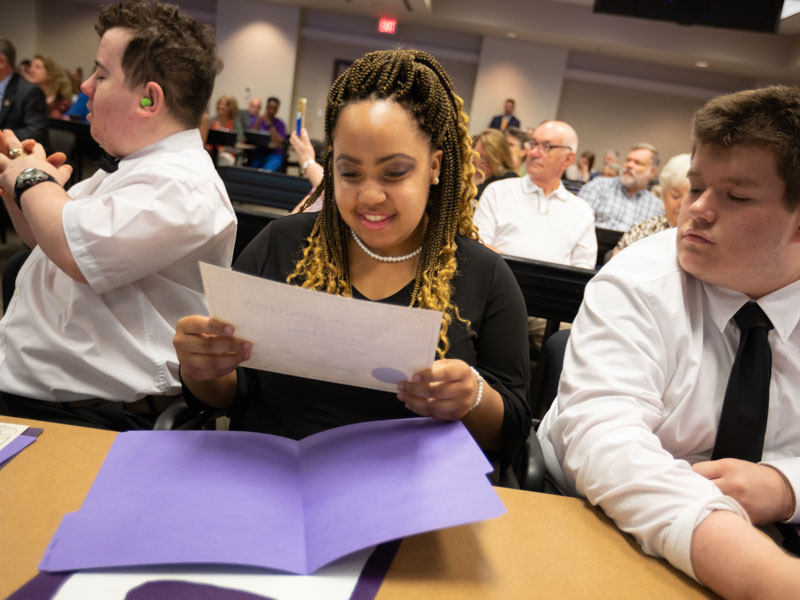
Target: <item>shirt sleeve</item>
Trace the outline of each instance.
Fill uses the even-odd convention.
[[[285,139],[286,137],[286,128],[285,124],[281,119],[275,118],[274,121],[274,125],[278,134]]]
[[[732,510],[747,520],[747,514],[735,500],[726,496],[710,481],[694,472],[688,462],[674,458],[662,445],[657,433],[660,423],[673,416],[665,413],[662,394],[672,374],[674,358],[668,349],[675,348],[671,326],[681,308],[657,300],[665,295],[656,287],[647,291],[629,286],[618,278],[601,271],[587,287],[583,305],[573,326],[565,356],[557,400],[540,427],[539,437],[548,443],[545,454],[551,453],[563,472],[563,478],[573,490],[604,510],[622,530],[633,535],[647,553],[663,557],[694,578],[690,557],[691,538],[695,527],[714,509]]]
[[[594,215],[591,210],[587,210],[584,228],[582,233],[577,243],[573,249],[570,262],[572,266],[589,269],[595,269],[597,262],[598,247],[594,224]]]
[[[501,257],[495,255],[496,261],[488,287],[489,291],[483,311],[476,347],[477,368],[490,386],[501,395],[504,407],[504,415],[502,427],[502,437],[504,441],[504,452],[509,463],[515,465],[531,427],[531,413],[528,399],[529,381],[529,352],[527,332],[527,314],[521,291],[509,267]]]
[[[800,457],[785,458],[762,461],[762,463],[770,466],[781,472],[788,482],[792,489],[795,497],[795,501],[794,514],[786,521],[790,523],[800,523],[800,501],[797,500],[800,493]]]
[[[473,222],[478,231],[481,240],[484,244],[495,245],[497,222],[494,212],[494,206],[496,195],[495,191],[496,187],[488,185],[481,196],[473,215]]]
[[[189,182],[161,173],[143,171],[124,175],[112,191],[74,200],[66,204],[62,214],[63,224],[70,249],[80,270],[96,293],[101,294],[162,270],[199,249],[223,232],[236,226],[235,218],[230,210],[220,183],[211,178],[203,182]]]

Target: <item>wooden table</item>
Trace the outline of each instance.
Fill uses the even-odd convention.
[[[715,597],[663,561],[645,556],[631,538],[620,533],[602,513],[581,500],[498,488],[498,492],[507,509],[507,514],[492,520],[405,538],[379,592],[377,600],[447,599],[582,598],[710,598]],[[36,575],[38,562],[64,514],[79,509],[114,439],[113,432],[0,416],[0,421],[22,423],[45,429],[39,438],[0,470],[0,530],[3,538],[0,547],[0,599],[8,595]]]

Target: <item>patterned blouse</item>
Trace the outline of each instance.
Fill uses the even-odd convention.
[[[647,219],[632,226],[620,239],[614,250],[620,250],[639,240],[651,235],[667,229],[671,227],[665,215],[659,215]]]

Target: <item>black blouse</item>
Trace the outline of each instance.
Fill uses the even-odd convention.
[[[454,293],[452,300],[458,307],[462,317],[469,320],[472,331],[468,331],[464,323],[454,318],[448,330],[450,349],[446,357],[460,359],[477,368],[487,383],[502,396],[504,407],[502,431],[504,445],[503,453],[508,460],[515,460],[530,430],[531,416],[528,399],[529,379],[529,359],[526,310],[521,292],[509,268],[499,255],[472,240],[459,236],[457,242],[458,271],[453,280]],[[327,382],[240,367],[237,397],[231,411],[231,429],[263,432],[298,439],[334,427],[357,422],[419,416],[407,409],[394,393]],[[316,218],[316,213],[291,215],[274,221],[256,236],[236,261],[235,270],[282,282],[292,273]],[[414,281],[381,302],[409,306]],[[354,288],[354,298],[366,299]]]

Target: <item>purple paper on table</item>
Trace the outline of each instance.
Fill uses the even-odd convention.
[[[0,450],[0,470],[15,456],[25,448],[36,440],[38,436],[42,433],[43,429],[29,427],[6,446]]]
[[[506,511],[485,476],[492,467],[461,422],[443,423],[425,417],[362,423],[335,428],[298,441],[260,433],[213,431],[142,431],[119,434],[81,509],[64,517],[38,568],[44,571],[169,564],[227,564],[272,568],[305,575],[342,556],[382,542],[414,534],[499,516]]]

